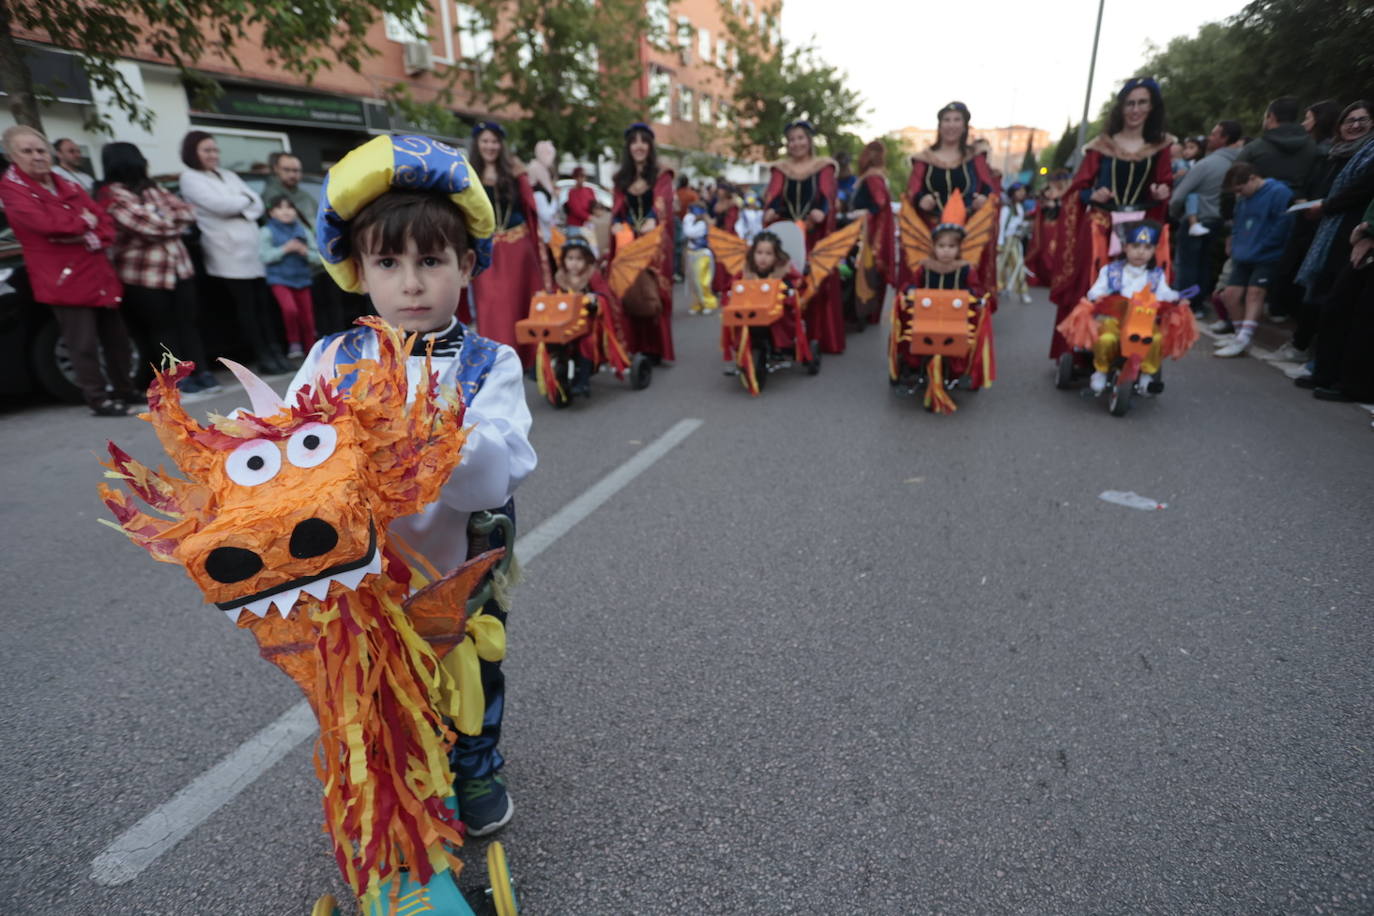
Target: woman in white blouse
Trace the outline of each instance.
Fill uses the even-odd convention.
[[[222,282],[232,299],[240,328],[254,352],[261,374],[278,374],[293,371],[285,358],[277,330],[278,320],[264,280],[265,270],[258,251],[259,232],[257,220],[264,212],[263,201],[233,171],[219,169],[220,151],[213,136],[203,131],[190,131],[182,142],[182,159],[188,168],[180,176],[180,194],[193,208],[200,231],[206,274]]]

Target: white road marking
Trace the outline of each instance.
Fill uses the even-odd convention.
[[[317,724],[307,702],[302,700],[120,835],[92,861],[91,879],[102,886],[116,886],[128,883],[305,740],[317,734]],[[682,420],[576,498],[516,541],[515,549],[522,563],[529,563],[699,428],[704,421],[691,418]]]

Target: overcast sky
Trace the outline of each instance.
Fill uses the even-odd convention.
[[[1018,123],[1041,127],[1057,138],[1067,119],[1077,120],[1082,113],[1098,0],[1066,0],[1052,5],[1004,0],[952,0],[941,4],[875,0],[783,0],[783,31],[787,43],[814,41],[824,59],[846,71],[870,104],[866,131],[880,135],[906,126],[935,127],[935,112],[951,99],[961,100],[971,108],[974,127],[990,128]],[[1145,62],[1147,41],[1163,46],[1174,36],[1194,34],[1201,24],[1231,16],[1245,6],[1245,0],[1154,0],[1150,3],[1106,0],[1090,114]]]

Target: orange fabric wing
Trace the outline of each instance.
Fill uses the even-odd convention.
[[[622,297],[640,275],[652,262],[657,253],[664,228],[662,224],[617,251],[610,267],[609,285],[617,298]]]
[[[708,246],[730,277],[741,276],[744,272],[749,246],[745,240],[725,230],[711,226],[708,235]]]
[[[930,229],[909,200],[904,198],[899,212],[899,234],[903,260],[908,270],[914,272],[919,268],[922,262],[933,254],[933,241]]]
[[[966,234],[961,246],[961,258],[975,264],[979,263],[983,248],[991,240],[996,224],[997,208],[990,198],[966,223]]]
[[[864,216],[822,239],[808,253],[806,292],[802,297],[804,304],[819,287],[821,283],[839,264],[849,253],[857,243],[867,222],[866,212]]]

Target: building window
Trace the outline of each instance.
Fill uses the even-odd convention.
[[[744,17],[745,23],[751,26],[755,23],[755,7],[752,0],[746,0],[743,6],[744,10]]]
[[[730,125],[730,112],[728,103],[723,100],[716,105],[716,127],[723,129],[727,129]]]
[[[652,65],[649,71],[649,92],[654,101],[651,116],[655,123],[666,124],[671,123],[671,78],[667,71]]]
[[[705,63],[709,63],[712,59],[712,51],[711,34],[709,30],[703,27],[698,27],[698,53],[701,60]]]
[[[492,31],[485,17],[475,8],[466,4],[458,3],[456,7],[457,17],[456,30],[459,34],[459,56],[476,61],[484,61],[490,58],[494,40]]]
[[[709,126],[712,122],[712,97],[704,93],[700,96],[699,105],[699,115],[698,119],[701,124]]]
[[[427,27],[425,17],[422,11],[416,9],[409,18],[405,19],[389,14],[384,15],[385,34],[389,40],[402,43],[427,41]]]
[[[679,87],[679,120],[690,122],[694,120],[694,93],[690,88],[684,87]]]
[[[645,9],[646,13],[649,40],[659,47],[666,48],[669,42],[671,18],[669,8],[669,0],[647,0]]]
[[[730,45],[723,36],[716,44],[715,53],[715,64],[720,69],[727,69],[729,66],[730,54]]]

